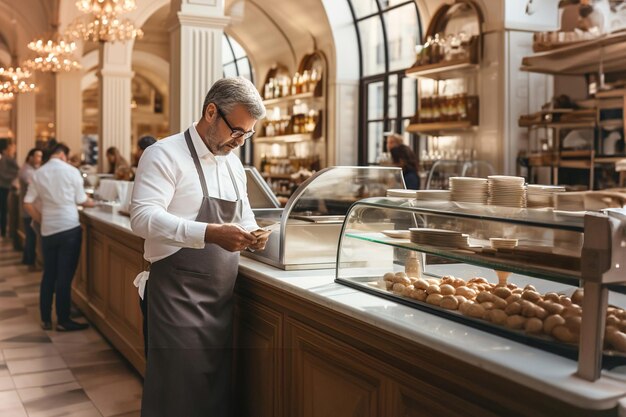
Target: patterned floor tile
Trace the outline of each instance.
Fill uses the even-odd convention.
[[[32,347],[24,348],[7,349],[3,349],[3,353],[6,360],[14,360],[32,358],[36,358],[52,356],[58,356],[59,352],[57,348],[52,344],[41,344],[41,345]]]
[[[5,391],[0,393],[0,416],[13,417],[28,417],[22,403],[17,391]]]
[[[58,356],[52,356],[41,358],[36,358],[17,360],[6,360],[7,366],[11,375],[15,375],[47,371],[67,368],[67,365],[61,356],[57,355]]]
[[[16,388],[24,388],[41,387],[77,381],[71,371],[67,369],[61,369],[63,370],[58,370],[42,372],[17,375],[12,377]]]

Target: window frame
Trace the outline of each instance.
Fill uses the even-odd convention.
[[[421,42],[423,28],[416,0],[407,0],[386,8],[382,8],[380,0],[374,0],[378,11],[360,17],[356,16],[353,0],[347,0],[354,24],[358,44],[359,60],[359,100],[358,147],[358,165],[370,165],[368,150],[369,146],[368,127],[369,123],[381,120],[368,118],[368,110],[369,98],[367,89],[370,83],[383,81],[383,131],[389,131],[394,120],[394,132],[402,134],[403,128],[403,122],[411,117],[403,117],[403,83],[406,69],[390,71],[389,52],[389,44],[385,19],[385,14],[393,10],[412,4],[415,9],[418,33],[417,43]],[[367,76],[363,75],[364,56],[359,23],[368,19],[377,19],[381,20],[385,66],[384,72]],[[395,117],[389,117],[389,86],[391,77],[397,77],[397,93],[395,99],[397,103]],[[415,88],[415,105],[417,110],[419,98]]]

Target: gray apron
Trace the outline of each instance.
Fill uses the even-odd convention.
[[[151,265],[149,283],[148,326],[148,352],[142,404],[142,417],[173,417],[177,416],[194,417],[221,417],[230,415],[231,398],[232,326],[233,290],[238,271],[239,253],[228,251],[215,244],[207,244],[204,249],[182,248],[174,254]],[[240,223],[243,205],[229,164],[228,169],[237,197],[235,202],[209,197],[205,177],[196,151],[187,129],[185,138],[197,170],[203,193],[202,203],[196,221],[210,223]]]

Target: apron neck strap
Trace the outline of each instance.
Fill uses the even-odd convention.
[[[209,196],[206,181],[203,170],[201,166],[200,161],[195,148],[192,141],[189,129],[187,129],[184,134],[187,145],[189,149],[195,165],[201,184],[203,196],[208,198]]]
[[[238,186],[235,180],[234,175],[232,171],[231,167],[227,159],[226,162],[226,163],[229,175],[233,185],[236,195],[238,201],[241,200],[241,199]]]

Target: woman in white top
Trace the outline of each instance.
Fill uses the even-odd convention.
[[[40,310],[43,330],[52,330],[52,321],[51,316],[53,295],[56,291],[57,331],[70,331],[86,329],[88,325],[70,320],[71,290],[71,283],[79,260],[82,237],[82,231],[80,226],[77,205],[93,206],[84,191],[82,177],[76,168],[67,163],[69,148],[61,143],[54,146],[49,161],[36,171],[24,199],[24,208],[41,227],[44,268],[40,291]],[[38,198],[41,203],[41,213],[33,204]]]

